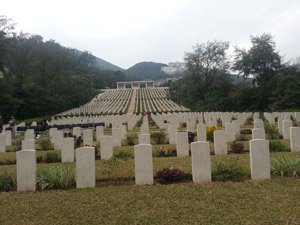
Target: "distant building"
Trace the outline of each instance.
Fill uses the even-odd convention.
[[[288,64],[295,65],[300,65],[300,57],[296,57],[298,58],[292,59],[288,62],[290,63]]]
[[[172,62],[168,63],[168,66],[164,67],[161,68],[161,70],[167,74],[172,75],[179,74],[185,72],[187,70],[186,63],[182,62]]]

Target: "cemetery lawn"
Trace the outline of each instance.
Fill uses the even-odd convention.
[[[114,174],[107,173],[107,168],[100,159],[96,161],[96,170],[97,188],[88,189],[51,190],[32,192],[0,192],[0,199],[0,224],[138,224],[299,224],[300,218],[300,179],[294,178],[282,178],[274,175],[271,180],[258,182],[254,182],[249,179],[243,182],[215,182],[200,185],[187,181],[181,183],[166,185],[161,185],[156,182],[154,186],[134,186],[134,159],[118,159],[117,176],[120,180],[114,180]],[[183,169],[186,173],[191,173],[191,157],[153,158],[154,173],[163,168],[172,166]],[[228,162],[236,160],[239,165],[243,165],[250,177],[249,160],[249,153],[238,155],[212,156],[212,169],[215,169],[215,162],[219,160]],[[7,171],[16,177],[16,165],[5,165],[0,167],[0,173]],[[63,167],[62,163],[43,164],[38,164],[38,170],[55,165]],[[283,154],[299,156],[299,153],[285,152],[281,153],[271,153],[271,158]],[[74,162],[67,165],[75,166]]]
[[[103,187],[99,187],[91,189],[79,189],[27,192],[16,192],[0,193],[1,206],[0,211],[0,224],[118,224],[257,224],[299,224],[300,218],[299,210],[300,206],[300,179],[274,179],[269,181],[257,182],[214,182],[209,184],[201,185],[190,183],[173,184],[169,185],[139,186],[130,185]]]

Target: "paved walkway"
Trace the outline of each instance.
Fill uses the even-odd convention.
[[[135,109],[136,95],[136,89],[133,89],[133,92],[130,102],[127,114],[131,115],[133,114]]]

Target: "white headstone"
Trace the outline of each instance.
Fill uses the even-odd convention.
[[[6,146],[11,146],[12,144],[12,134],[11,130],[5,130],[4,132],[6,135]]]
[[[111,136],[102,136],[100,137],[101,159],[106,160],[108,160],[112,158],[113,156],[113,137]]]
[[[76,187],[79,188],[84,188],[95,187],[96,182],[95,171],[96,173],[95,166],[95,151],[94,147],[82,147],[76,149]]]
[[[113,146],[116,147],[121,146],[121,129],[119,128],[112,128],[112,134],[113,142]]]
[[[189,148],[188,137],[188,133],[186,132],[177,132],[177,140],[176,144],[177,156],[180,157],[189,156]]]
[[[211,163],[210,154],[209,143],[205,141],[197,141],[199,142],[194,142],[191,144],[192,158],[192,168],[193,182],[195,183],[199,183],[210,182],[211,180]]]
[[[290,139],[290,127],[292,127],[292,121],[290,120],[283,120],[282,122],[283,126],[282,124],[283,130],[283,139]]]
[[[104,136],[104,126],[97,126],[96,129],[96,140],[99,141],[100,141],[100,137],[103,136]]]
[[[77,137],[82,136],[81,133],[81,127],[73,127],[73,135],[75,135]]]
[[[35,133],[29,132],[25,132],[24,137],[25,140],[30,139],[35,139]]]
[[[206,132],[206,125],[202,124],[198,124],[197,127],[197,140],[200,141],[207,141]]]
[[[0,153],[6,152],[6,136],[5,138],[6,134],[4,133],[0,133]]]
[[[256,139],[250,141],[250,156],[251,172],[251,176],[252,180],[257,180],[270,179],[270,162],[269,145],[269,141],[267,140]]]
[[[135,181],[136,185],[153,185],[153,167],[152,150],[152,146],[149,144],[140,144],[134,146],[135,164]]]
[[[260,128],[264,129],[264,123],[261,121],[255,121],[254,124],[254,128]]]
[[[61,151],[62,161],[63,163],[68,162],[74,162],[74,138],[72,137],[68,138],[63,138],[62,140]]]
[[[37,149],[35,147],[35,140],[33,139],[25,139],[27,140],[22,140],[22,150],[29,149],[33,150]]]
[[[225,130],[226,138],[228,142],[231,142],[235,140],[236,130],[236,125],[232,123],[225,123]]]
[[[150,141],[150,134],[139,134],[138,137],[139,144],[151,144]]]
[[[147,126],[141,126],[140,129],[140,133],[143,134],[149,134],[149,127]]]
[[[214,150],[216,155],[227,155],[227,141],[225,132],[222,130],[216,130],[218,131],[214,131]]]
[[[300,152],[300,127],[290,127],[290,140],[291,152]]]
[[[84,145],[93,146],[93,130],[91,129],[85,129],[83,132],[83,143]]]
[[[253,141],[255,139],[265,139],[265,129],[261,128],[254,128],[256,129],[252,129],[252,137]]]
[[[169,125],[168,128],[168,134],[169,140],[169,144],[176,144],[176,141],[177,129],[176,125]]]
[[[16,164],[17,170],[17,190],[20,191],[35,191],[36,189],[36,178],[37,174],[36,155],[36,151],[34,150],[30,150],[26,149],[24,150],[18,151],[16,154],[16,158],[17,166]]]

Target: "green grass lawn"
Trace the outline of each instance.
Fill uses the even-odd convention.
[[[250,180],[250,161],[248,141],[243,141],[246,151],[242,154],[230,154],[223,156],[211,155],[212,171],[216,171],[216,162],[222,161],[228,164],[234,162],[243,167],[247,180],[238,182],[223,182],[215,181],[205,184],[193,184],[189,179],[177,184],[162,185],[155,181],[153,186],[134,186],[134,159],[118,159],[114,174],[111,165],[96,159],[96,188],[84,189],[52,190],[48,190],[32,192],[0,192],[0,225],[5,224],[256,224],[300,224],[300,178],[282,178],[277,175],[273,175],[271,180],[255,182]],[[154,174],[161,169],[173,167],[183,169],[187,174],[192,172],[190,157],[153,157]],[[16,179],[16,165],[1,165],[0,173],[8,172]],[[7,159],[15,159],[16,154],[12,146],[7,153],[0,153],[0,161]],[[133,152],[134,146],[126,146],[126,141],[123,141],[124,146],[114,148],[114,155],[118,155],[121,150]],[[300,153],[282,152],[270,152],[271,160],[278,155],[288,155],[300,157]],[[38,163],[38,172],[47,167],[67,165],[60,163]],[[37,139],[37,156],[44,156],[48,152],[55,152],[61,155],[60,151],[49,150],[45,151],[41,150]],[[164,144],[165,148],[176,149],[175,145]],[[136,127],[133,131],[127,133],[131,135],[139,134]],[[153,145],[153,152],[158,148],[163,145]],[[105,134],[111,134],[111,129],[105,129]],[[288,146],[289,140],[280,140]],[[75,163],[68,163],[71,167],[75,168]],[[213,143],[211,143],[211,150],[213,153]]]
[[[91,189],[79,189],[44,191],[19,193],[15,192],[0,193],[1,206],[0,211],[0,224],[256,224],[299,224],[300,218],[299,208],[300,204],[299,179],[274,179],[261,182],[213,182],[209,184],[199,185],[191,183],[173,184],[169,185],[137,186],[131,185],[98,187]]]

